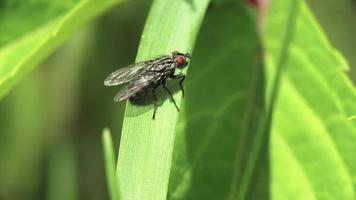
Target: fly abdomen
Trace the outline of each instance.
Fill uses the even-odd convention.
[[[141,99],[142,95],[143,97],[145,93],[145,90],[143,89],[139,91],[130,97],[129,99],[131,103],[137,103],[138,100]]]
[[[129,98],[130,102],[132,103],[136,103],[142,99],[146,94],[150,94],[150,93],[153,89],[158,87],[160,83],[158,82],[151,82],[150,84],[144,87],[143,87]]]

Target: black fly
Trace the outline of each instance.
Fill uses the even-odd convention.
[[[179,84],[182,91],[183,97],[184,95],[183,82],[186,76],[182,74],[175,75],[175,69],[177,68],[181,69],[188,65],[187,58],[191,58],[191,55],[188,53],[184,54],[177,51],[173,51],[171,55],[167,55],[155,58],[155,59],[145,61],[130,65],[124,68],[118,70],[109,75],[104,81],[104,85],[109,86],[113,86],[122,84],[128,82],[128,85],[121,89],[115,97],[113,101],[117,102],[129,99],[133,103],[137,101],[143,95],[145,91],[150,90],[152,94],[153,98],[154,110],[152,119],[154,119],[157,108],[157,99],[155,91],[161,84],[165,90],[166,90],[173,102],[177,110],[180,111],[172,95],[172,93],[166,86],[166,79],[169,78],[175,79],[179,79]]]

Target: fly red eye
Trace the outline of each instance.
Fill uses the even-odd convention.
[[[179,55],[175,57],[174,60],[177,64],[179,66],[185,66],[185,61],[186,63],[185,58],[186,57]]]

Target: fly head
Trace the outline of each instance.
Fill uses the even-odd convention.
[[[191,58],[192,56],[188,53],[181,53],[177,51],[173,51],[175,52],[172,52],[172,56],[175,63],[178,68],[183,68],[187,66],[188,64],[187,58]]]

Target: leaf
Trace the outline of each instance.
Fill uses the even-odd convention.
[[[298,6],[300,11],[296,18],[297,25],[291,42],[288,51],[275,108],[272,128],[271,143],[271,194],[274,199],[355,199],[355,185],[356,161],[352,152],[356,152],[356,131],[355,127],[356,123],[347,119],[356,113],[356,95],[355,90],[344,71],[348,67],[346,62],[336,50],[332,48],[306,6],[303,2],[290,0],[274,0],[271,5],[267,22],[267,29],[264,40],[266,45],[266,61],[268,74],[274,74],[276,64],[281,58],[278,53],[281,45],[280,37],[288,25],[285,20],[290,6]]]
[[[114,200],[118,200],[119,198],[118,187],[115,172],[116,165],[115,164],[115,156],[112,138],[111,139],[111,134],[109,129],[105,129],[103,130],[102,139],[103,149],[105,161],[106,175],[107,179],[107,183],[110,196],[110,199]]]
[[[53,3],[52,1],[23,1],[19,2],[15,1],[3,3],[5,4],[0,11],[0,25],[5,31],[0,32],[0,98],[4,96],[10,89],[39,63],[45,58],[69,36],[73,32],[83,24],[119,2],[121,0],[90,0],[76,1],[72,0],[70,1]]]
[[[120,144],[117,172],[120,176],[119,182],[121,196],[126,199],[166,199],[173,149],[175,133],[175,128],[177,121],[178,113],[175,109],[174,105],[168,100],[167,96],[159,95],[160,103],[155,120],[152,120],[152,105],[140,106],[133,105],[129,103],[127,104]],[[154,1],[145,26],[140,45],[136,61],[141,61],[151,57],[163,54],[168,54],[173,51],[191,52],[204,14],[209,1],[177,0],[172,1],[160,0]],[[180,105],[181,95],[176,93],[174,97],[178,105]],[[147,99],[151,100],[150,95]],[[158,93],[162,94],[163,90]]]
[[[260,177],[252,180],[245,174],[254,175],[256,165],[267,166],[264,162],[267,155],[259,151],[266,152],[267,137],[266,131],[266,123],[264,103],[264,83],[261,52],[255,29],[255,24],[242,4],[230,2],[211,6],[203,25],[194,56],[187,78],[187,94],[185,100],[184,114],[180,119],[177,129],[177,136],[174,153],[173,167],[170,182],[169,195],[170,199],[244,199],[253,194],[249,194],[250,183],[254,186],[261,186],[252,193],[263,195],[268,193],[268,181]],[[257,162],[251,166],[247,164]],[[261,199],[256,197],[250,199]],[[267,171],[266,167],[262,171]]]
[[[214,17],[207,16],[207,22],[203,27],[187,82],[187,92],[185,116],[178,125],[169,195],[170,199],[264,199],[268,198],[279,199],[353,199],[355,160],[351,152],[355,152],[355,123],[347,119],[355,113],[355,90],[342,70],[347,68],[346,63],[336,51],[330,46],[305,6],[301,1],[276,1],[272,4],[267,23],[267,31],[263,38],[266,45],[265,56],[267,67],[264,73],[266,80],[257,73],[262,68],[255,67],[255,71],[245,66],[253,66],[248,56],[238,56],[239,50],[253,54],[250,48],[242,47],[243,42],[233,42],[233,36],[246,39],[246,44],[252,45],[253,39],[230,29],[245,30],[249,18],[237,17],[239,12],[231,5],[221,9],[220,14],[217,10]],[[250,104],[242,106],[242,102],[228,103],[240,88],[243,81],[253,83],[257,76],[263,87],[245,87],[249,94],[259,94],[253,102],[244,95],[240,95]],[[270,157],[266,154],[267,150],[269,114],[273,117]],[[220,51],[215,53],[201,42],[203,38]],[[233,56],[228,57],[225,49],[235,47]],[[231,60],[242,64],[245,68],[233,68]],[[196,70],[199,81],[194,80],[194,66],[203,66]],[[226,56],[226,60],[222,60],[218,53]],[[248,76],[248,69],[256,73]],[[244,26],[238,26],[238,18]],[[233,73],[230,68],[241,71]],[[262,110],[267,110],[267,117]],[[246,76],[238,77],[241,73]],[[210,73],[204,72],[207,68]]]
[[[311,10],[320,24],[332,45],[341,51],[343,55],[347,60],[350,66],[351,70],[348,72],[355,84],[356,78],[356,70],[353,68],[356,68],[356,56],[355,58],[356,50],[355,48],[356,44],[356,38],[354,37],[356,34],[356,25],[355,27],[356,15],[355,8],[356,2],[347,0],[331,1],[327,3],[323,3],[326,1],[320,0],[307,0],[308,5],[310,5]],[[334,12],[337,12],[337,14],[329,14]]]

